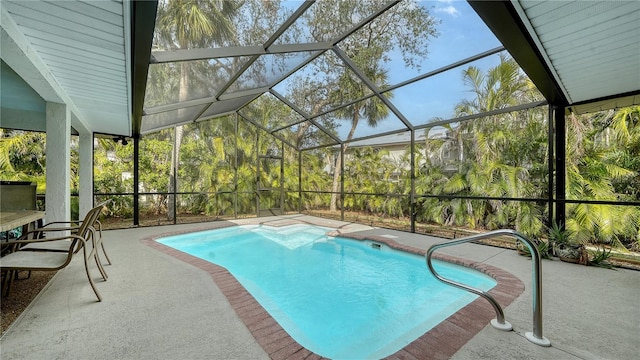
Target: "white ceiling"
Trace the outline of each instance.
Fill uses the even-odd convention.
[[[552,74],[570,104],[579,104],[594,100],[640,91],[640,1],[553,1],[519,0],[512,2],[524,25],[537,46]],[[600,108],[627,106],[639,103],[640,97],[636,94],[609,103],[600,101],[599,105],[593,104],[582,106],[578,105],[582,111],[594,111]]]
[[[12,95],[25,86],[16,81],[4,82],[7,68],[3,65],[2,109],[1,126],[7,128],[44,130],[44,113],[42,104],[46,101],[66,103],[72,112],[72,125],[78,132],[94,132],[128,136],[132,134],[130,56],[130,1],[12,1],[2,0],[1,13],[2,40],[1,55],[3,62],[30,86],[40,98],[21,101]],[[16,110],[29,110],[28,115],[16,116]]]

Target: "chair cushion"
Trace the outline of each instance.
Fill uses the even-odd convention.
[[[38,250],[57,251],[61,251],[68,252],[71,245],[71,240],[67,239],[65,240],[61,240],[42,242],[37,242],[28,244],[20,248],[20,250]]]
[[[68,253],[58,252],[19,251],[11,253],[0,258],[0,267],[4,270],[20,269],[23,270],[53,270],[64,265],[69,255]]]

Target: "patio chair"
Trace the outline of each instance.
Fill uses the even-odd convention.
[[[22,236],[20,240],[28,239],[31,236],[37,238],[45,238],[47,232],[69,231],[73,234],[78,235],[90,240],[95,251],[91,250],[94,254],[96,263],[103,278],[106,281],[108,277],[100,259],[97,248],[101,248],[108,264],[112,264],[106,252],[102,238],[102,226],[98,219],[102,209],[108,202],[108,201],[99,204],[88,212],[84,220],[64,222],[61,221],[49,223],[42,227],[30,231]],[[32,243],[21,247],[20,250],[66,252],[68,248],[68,242],[71,240],[61,240],[63,241]],[[83,224],[89,224],[82,229],[84,233],[80,231]],[[70,226],[57,227],[62,224],[72,225]]]
[[[93,290],[99,301],[103,300],[97,289],[89,271],[89,258],[96,258],[97,247],[93,246],[90,250],[87,245],[88,241],[87,237],[93,234],[88,229],[91,225],[89,220],[98,216],[95,214],[100,212],[101,208],[97,207],[89,211],[89,213],[75,234],[52,238],[42,238],[18,240],[5,243],[5,245],[12,246],[14,251],[0,258],[0,270],[3,274],[2,285],[2,295],[6,297],[9,293],[17,271],[25,270],[28,271],[56,271],[64,268],[69,265],[73,257],[82,250],[85,269],[88,279]],[[55,250],[55,251],[42,250],[38,251],[24,250],[21,248],[34,244],[54,245],[60,248],[66,246],[66,251]]]

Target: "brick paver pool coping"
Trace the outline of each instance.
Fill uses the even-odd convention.
[[[206,227],[156,235],[141,240],[149,246],[208,272],[254,337],[272,359],[323,359],[323,357],[306,349],[291,337],[254,298],[225,268],[156,242],[158,238],[175,235],[238,225],[230,222],[209,223]],[[433,328],[386,359],[422,360],[427,359],[448,359],[481,330],[495,317],[495,312],[486,300],[478,298]],[[488,292],[504,307],[507,306],[524,291],[524,284],[515,276],[494,266],[445,255],[434,255],[434,258],[478,270],[494,278],[498,284]],[[424,256],[426,251],[398,243],[386,237],[371,235],[360,235],[340,232],[339,236],[359,240],[370,240],[385,244],[394,249]],[[301,223],[295,219],[290,221],[270,222],[270,225],[282,226]],[[254,224],[261,223],[260,219],[255,219]]]

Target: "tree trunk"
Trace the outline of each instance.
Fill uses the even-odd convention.
[[[342,156],[338,155],[335,162],[333,180],[332,187],[332,191],[330,205],[330,211],[335,212],[337,209],[337,199],[338,195],[340,179],[342,162]],[[347,144],[342,144],[342,151],[346,151]]]
[[[174,201],[177,201],[173,194],[174,190],[177,191],[177,174],[179,162],[179,151],[183,135],[183,126],[175,126],[175,149],[172,153],[170,174],[169,185],[169,190],[170,194],[168,198],[168,219],[173,221],[176,215],[174,209]]]
[[[464,160],[464,146],[463,142],[462,135],[461,133],[458,133],[456,137],[458,149],[458,160],[460,164],[462,164]]]
[[[180,154],[180,150],[183,134],[183,126],[181,125],[175,127],[175,147],[171,157],[171,164],[169,184],[169,192],[167,208],[168,220],[173,221],[176,217],[174,204],[176,200],[175,196],[173,195],[174,191],[177,191],[177,177]],[[183,61],[180,65],[181,71],[179,93],[179,102],[186,101],[188,97],[188,85],[189,81],[188,64]]]
[[[309,128],[311,124],[308,120],[299,126],[297,131],[295,140],[295,144],[299,149],[303,146],[304,135]]]
[[[337,209],[338,186],[339,186],[341,171],[342,163],[341,156],[338,156],[335,163],[331,198],[330,207],[330,211],[336,211]],[[348,147],[348,142],[352,139],[359,120],[359,112],[360,110],[357,106],[354,110],[354,115],[351,128],[347,138],[345,142],[342,146],[342,152],[345,153]]]

